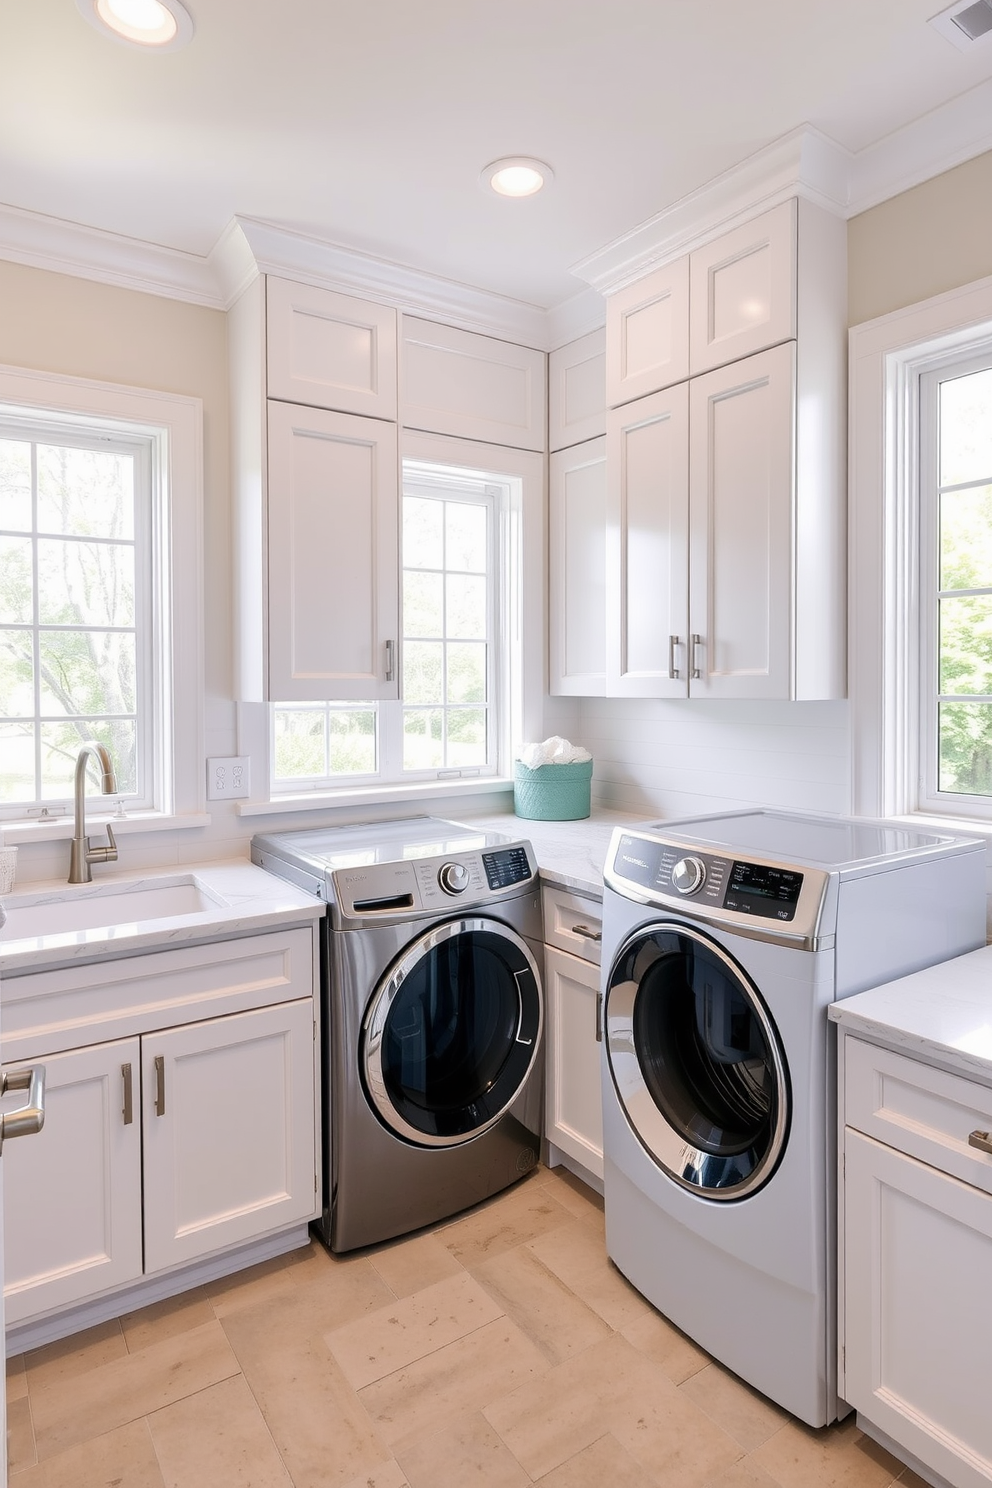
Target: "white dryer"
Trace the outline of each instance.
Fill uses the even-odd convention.
[[[833,1001],[985,944],[986,845],[862,820],[752,811],[615,831],[605,869],[603,945],[603,1093],[607,1249],[617,1266],[660,1311],[737,1375],[814,1427],[836,1419],[835,1105],[833,1051],[825,1008]]]

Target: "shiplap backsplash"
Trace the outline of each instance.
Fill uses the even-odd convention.
[[[602,806],[672,818],[755,805],[845,814],[850,808],[849,714],[847,702],[799,703],[588,699],[582,701],[577,739],[594,754],[593,799]]]

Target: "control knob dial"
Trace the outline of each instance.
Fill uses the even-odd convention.
[[[705,879],[706,873],[705,865],[699,858],[690,856],[681,859],[675,864],[672,870],[672,883],[677,892],[684,895],[693,893],[700,888]]]
[[[442,865],[438,874],[438,881],[443,891],[453,895],[462,893],[469,887],[469,870],[460,862],[449,862]]]

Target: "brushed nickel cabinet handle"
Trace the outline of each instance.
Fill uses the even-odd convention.
[[[984,1131],[976,1129],[969,1134],[968,1141],[968,1145],[972,1147],[987,1153],[992,1154],[992,1134],[988,1131]]]
[[[602,1023],[603,996],[602,992],[598,992],[596,998],[596,1041],[601,1043],[603,1038]]]
[[[700,634],[693,633],[691,638],[692,648],[692,662],[691,679],[699,679],[701,676],[701,671],[699,665],[698,651],[702,644],[702,638]]]
[[[584,924],[577,924],[572,926],[572,932],[576,935],[590,940],[596,942],[602,942],[602,932]]]
[[[385,669],[385,679],[388,683],[394,680],[394,646],[395,644],[393,640],[385,640],[385,647],[386,656]]]
[[[680,677],[680,672],[675,663],[675,650],[677,646],[681,644],[679,636],[675,635],[669,635],[669,670],[668,674],[670,679],[675,680]]]
[[[26,1104],[11,1111],[0,1114],[0,1152],[4,1140],[40,1132],[44,1124],[45,1114],[45,1090],[46,1070],[41,1064],[21,1070],[0,1075],[0,1095],[16,1090],[28,1090],[28,1098]]]
[[[132,1064],[123,1062],[121,1069],[123,1088],[123,1103],[122,1112],[124,1125],[133,1124],[133,1097]]]
[[[155,1110],[157,1117],[166,1115],[165,1090],[165,1063],[164,1056],[156,1056],[154,1060],[155,1079],[156,1085]]]

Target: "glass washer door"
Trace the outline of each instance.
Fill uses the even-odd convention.
[[[539,1050],[543,1021],[543,1006],[538,967],[525,942],[504,924],[480,917],[444,923],[413,941],[374,993],[363,1020],[360,1059],[367,1094],[382,1121],[399,1136],[423,1146],[451,1146],[473,1139],[495,1124],[514,1100],[530,1074]]]
[[[755,1193],[773,1174],[788,1137],[790,1097],[787,1069],[778,1034],[756,989],[741,968],[718,944],[689,926],[666,922],[637,931],[621,947],[612,966],[606,991],[605,1024],[609,1065],[616,1090],[632,1129],[652,1157],[674,1181],[702,1197],[717,1200],[739,1199]]]

